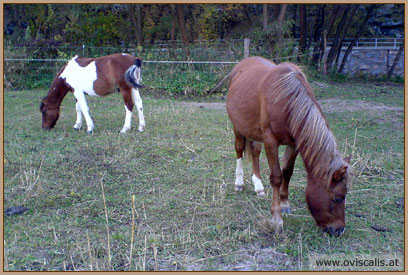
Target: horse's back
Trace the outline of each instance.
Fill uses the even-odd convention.
[[[117,53],[115,54],[93,58],[77,57],[75,60],[79,66],[84,68],[91,65],[91,64],[95,64],[97,78],[90,80],[93,81],[92,86],[97,95],[104,96],[111,93],[116,91],[119,86],[119,88],[127,86],[124,76],[125,71],[131,66],[135,64],[135,63],[138,58],[128,54]]]
[[[278,96],[279,91],[273,89],[274,84],[283,76],[289,72],[300,70],[295,65],[286,63],[277,65],[266,59],[259,57],[251,57],[245,59],[235,66],[231,73],[229,92],[227,96],[227,110],[229,117],[233,124],[235,130],[249,138],[258,141],[263,141],[263,131],[268,128],[273,132],[280,136],[281,142],[286,144],[291,142],[289,131],[287,124],[287,117],[280,102],[274,101]]]

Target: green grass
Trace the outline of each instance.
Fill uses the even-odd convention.
[[[35,90],[23,91],[4,91],[4,208],[22,204],[31,210],[21,215],[4,217],[5,270],[309,270],[309,256],[343,254],[348,260],[363,255],[404,255],[404,210],[395,203],[404,197],[403,126],[403,115],[394,111],[372,112],[363,109],[347,112],[340,110],[326,114],[342,152],[353,153],[352,163],[356,174],[352,190],[348,193],[346,214],[347,226],[346,232],[341,238],[333,238],[320,232],[306,207],[305,198],[306,178],[301,159],[297,160],[290,188],[292,214],[283,214],[284,233],[274,234],[262,228],[262,222],[270,217],[271,189],[268,183],[269,173],[264,153],[261,160],[262,178],[268,196],[264,199],[256,197],[250,179],[250,165],[245,166],[245,189],[241,194],[233,191],[235,156],[231,126],[224,109],[201,108],[176,100],[149,96],[147,92],[142,92],[146,122],[146,132],[137,132],[137,115],[133,115],[133,128],[127,135],[119,134],[125,116],[121,96],[117,94],[106,98],[89,98],[90,111],[95,123],[94,135],[87,135],[85,128],[78,132],[72,129],[76,116],[73,96],[69,94],[62,104],[62,114],[55,128],[48,132],[42,131],[39,104],[46,92]],[[391,89],[368,84],[341,84],[325,83],[325,90],[313,85],[319,99],[335,98],[368,101],[374,104],[403,107],[403,87],[398,85]],[[134,234],[131,266],[129,262],[132,229],[132,195],[135,195]],[[391,232],[377,232],[370,228],[375,224],[387,228]],[[101,184],[103,184],[106,204],[104,204]]]

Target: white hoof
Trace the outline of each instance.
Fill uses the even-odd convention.
[[[126,133],[130,130],[130,127],[123,127],[121,131],[119,132],[123,134]]]
[[[266,197],[266,194],[263,189],[261,190],[257,190],[256,192],[258,197]]]
[[[145,125],[139,125],[138,130],[139,132],[143,132],[145,128]]]
[[[234,190],[238,192],[242,192],[244,188],[243,189],[243,185],[235,185]]]

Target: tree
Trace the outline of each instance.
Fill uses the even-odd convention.
[[[358,7],[358,5],[346,5],[343,15],[340,22],[337,27],[336,33],[328,55],[327,66],[328,66],[328,70],[330,70],[338,54],[341,49],[342,44],[352,19]]]
[[[283,23],[287,7],[287,4],[281,4],[279,14],[277,18],[277,46],[278,48],[282,48],[283,44],[283,38],[284,32],[283,27]]]
[[[138,46],[143,46],[142,24],[142,4],[128,4],[127,7],[129,12],[129,16],[132,22],[133,27],[135,31],[135,39],[137,43]]]
[[[170,34],[171,42],[174,48],[176,47],[175,35],[177,22],[177,15],[175,10],[174,5],[171,4],[170,7],[171,11],[172,23],[171,33]]]
[[[359,30],[353,40],[348,47],[343,57],[342,62],[338,71],[340,73],[342,73],[343,70],[348,57],[357,41],[360,37],[363,32],[366,28],[368,21],[372,14],[376,5],[374,4],[368,6],[366,16],[362,24],[359,28]]]
[[[263,4],[263,30],[266,31],[268,26],[267,22],[268,14],[268,7],[267,9],[268,5],[267,4]]]
[[[299,7],[299,29],[300,27],[299,36],[299,51],[300,53],[304,53],[306,48],[306,38],[307,34],[306,17],[306,5],[304,4],[300,4]]]
[[[188,48],[189,44],[189,39],[187,34],[185,21],[184,14],[184,4],[176,4],[176,9],[178,17],[179,26],[182,40],[183,46],[185,49],[187,56],[190,56],[190,53]]]
[[[324,24],[325,16],[325,12],[326,4],[322,4],[324,5],[319,5],[319,7],[317,15],[317,22],[315,25],[315,31],[314,38],[315,46],[313,50],[313,62],[316,63],[319,61],[320,51],[321,51],[320,47],[322,42],[322,33]]]
[[[403,50],[404,44],[402,43],[399,48],[398,52],[390,69],[387,74],[387,78],[389,79],[392,75],[399,60]]]
[[[348,17],[344,27],[343,33],[342,33],[337,51],[335,64],[337,68],[338,61],[345,38],[348,31],[353,18],[355,15],[359,7],[359,3],[355,5],[354,4],[351,13],[352,14]]]

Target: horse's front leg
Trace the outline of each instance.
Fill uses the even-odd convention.
[[[94,124],[92,119],[89,113],[89,109],[85,96],[84,92],[81,90],[77,89],[74,91],[74,95],[78,102],[77,104],[79,104],[80,110],[84,116],[87,124],[87,129],[88,133],[92,133],[94,128]],[[77,111],[77,116],[78,114],[78,109]]]
[[[83,117],[82,114],[81,108],[78,100],[76,103],[76,111],[77,117],[75,125],[72,127],[76,130],[79,130],[81,128],[82,124]]]
[[[279,231],[283,229],[283,221],[281,215],[280,198],[279,193],[282,180],[282,175],[279,163],[278,150],[278,143],[271,132],[267,130],[264,134],[264,145],[269,166],[270,170],[270,183],[273,190],[272,203],[271,209],[272,219],[272,223],[276,231]]]
[[[133,100],[136,106],[138,112],[139,122],[139,126],[138,130],[141,132],[143,132],[145,128],[145,121],[143,113],[143,103],[138,89],[132,88],[132,94]]]
[[[291,176],[292,176],[294,168],[295,161],[298,153],[295,147],[296,146],[288,145],[285,152],[283,159],[282,176],[282,183],[280,189],[280,204],[282,213],[289,213],[291,212],[290,207],[288,196],[288,188]]]

